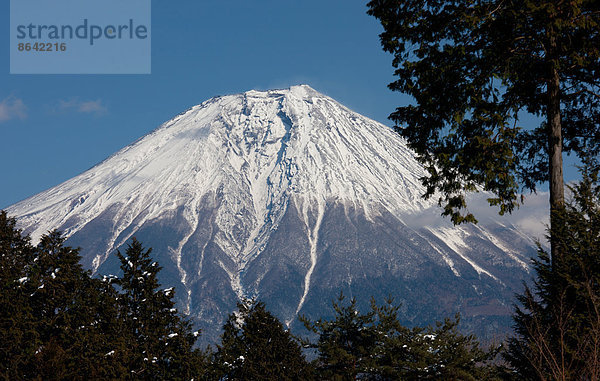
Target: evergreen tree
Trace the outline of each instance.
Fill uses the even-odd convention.
[[[7,380],[22,379],[25,371],[33,366],[33,356],[39,344],[39,336],[35,329],[31,307],[28,302],[28,295],[23,285],[27,280],[28,268],[33,262],[35,252],[29,241],[28,237],[23,237],[20,230],[16,229],[16,222],[14,218],[9,218],[5,211],[0,211],[0,368],[0,378]]]
[[[496,371],[490,364],[498,354],[498,348],[482,349],[474,335],[463,335],[458,331],[459,319],[458,315],[453,319],[446,318],[443,322],[439,322],[434,326],[407,328],[401,325],[398,318],[399,306],[394,306],[392,300],[388,300],[383,306],[378,306],[372,301],[372,310],[376,312],[377,319],[375,330],[379,337],[377,347],[377,365],[374,379],[441,380],[491,380],[496,379]]]
[[[464,214],[466,203],[464,194],[482,188],[495,194],[489,201],[491,205],[499,205],[501,213],[510,212],[519,202],[518,194],[523,188],[534,190],[539,182],[549,181],[551,210],[563,208],[564,194],[562,167],[562,152],[571,152],[582,157],[585,152],[582,142],[586,140],[593,145],[596,153],[600,147],[600,84],[597,79],[600,69],[600,2],[593,0],[556,1],[552,0],[464,0],[422,1],[370,0],[368,13],[381,21],[384,31],[380,36],[383,49],[393,54],[396,80],[389,85],[390,89],[408,94],[414,99],[414,103],[398,108],[390,117],[429,173],[422,181],[427,188],[426,197],[441,194],[440,202],[445,206],[444,215],[450,215],[455,223],[476,220],[470,213]],[[525,128],[520,120],[525,112],[543,117],[544,121],[535,128]],[[553,258],[558,259],[557,245],[551,240]],[[551,225],[557,223],[552,216]]]
[[[175,308],[173,288],[161,289],[157,277],[161,267],[151,259],[151,249],[144,250],[140,242],[134,238],[127,248],[125,256],[117,252],[123,273],[116,283],[121,287],[121,294],[119,299],[121,318],[125,324],[126,352],[127,367],[135,379],[177,380],[198,377],[202,372],[203,359],[201,352],[193,348],[197,335],[192,329],[190,322],[180,317]]]
[[[438,322],[435,327],[420,328],[418,327],[411,330],[411,339],[408,345],[409,355],[402,365],[400,373],[403,379],[426,380],[492,380],[497,379],[496,370],[489,364],[497,356],[497,349],[483,350],[480,346],[474,335],[463,335],[458,331],[459,317],[453,319],[447,319],[443,322]]]
[[[150,250],[144,251],[140,243],[134,240],[127,250],[128,257],[120,256],[124,273],[122,278],[106,277],[102,280],[94,278],[80,266],[79,250],[64,246],[64,239],[56,230],[44,235],[36,248],[16,227],[15,220],[0,211],[0,378],[9,380],[32,379],[56,380],[61,379],[157,379],[188,380],[202,375],[205,364],[203,354],[193,348],[197,334],[192,331],[191,324],[178,315],[174,307],[172,289],[160,290],[156,277],[160,267],[149,258]],[[119,285],[122,294],[113,288],[114,283]]]
[[[521,306],[517,306],[514,318],[516,336],[510,339],[508,349],[504,355],[514,370],[508,374],[520,379],[592,380],[600,378],[600,188],[598,181],[598,166],[589,161],[584,169],[582,181],[570,189],[574,196],[563,211],[557,212],[555,219],[561,223],[552,227],[551,231],[564,256],[560,262],[552,264],[548,253],[539,247],[538,259],[534,262],[537,278],[532,288],[526,287],[524,293],[517,298]]]
[[[337,303],[333,303],[335,318],[329,321],[322,319],[312,322],[304,316],[300,318],[308,330],[319,335],[318,343],[314,346],[318,351],[319,355],[318,368],[320,376],[330,379],[350,380],[355,379],[359,375],[367,374],[375,367],[374,356],[376,352],[377,339],[378,335],[375,324],[375,310],[365,314],[360,314],[356,307],[356,300],[352,299],[348,305],[343,305],[344,297],[341,293]]]
[[[303,356],[299,345],[276,317],[266,310],[265,306],[262,302],[247,301],[238,304],[238,311],[230,314],[224,326],[221,341],[214,356],[215,377],[220,379],[237,380],[308,380],[313,378],[310,367]]]
[[[348,305],[344,305],[344,298],[342,294],[333,305],[335,316],[332,320],[319,320],[312,322],[305,318],[301,318],[308,329],[319,336],[317,343],[312,346],[318,349],[319,356],[316,366],[320,378],[339,380],[368,379],[373,380],[489,380],[494,379],[495,373],[492,367],[486,364],[496,356],[496,350],[486,351],[481,349],[474,336],[464,336],[457,331],[458,319],[454,320],[446,319],[445,323],[439,323],[434,327],[417,327],[410,329],[401,325],[398,319],[398,306],[394,306],[392,300],[388,300],[383,306],[379,306],[372,300],[370,312],[362,314],[356,309],[356,302],[353,298]]]
[[[97,318],[100,313],[98,301],[101,297],[99,290],[99,281],[91,278],[88,272],[84,271],[79,262],[80,258],[78,250],[63,245],[64,240],[58,232],[54,231],[42,237],[36,251],[36,258],[30,268],[27,284],[30,293],[28,302],[32,309],[36,323],[36,331],[40,336],[41,344],[36,352],[36,364],[35,373],[45,379],[53,379],[76,378],[96,374],[103,361],[102,355],[108,351],[106,345],[102,345],[100,338],[103,334],[96,326]]]
[[[64,240],[58,232],[54,231],[42,237],[36,249],[36,254],[32,264],[28,267],[28,279],[23,285],[29,295],[27,301],[32,311],[35,330],[39,337],[39,345],[35,353],[35,366],[28,369],[29,375],[46,379],[84,379],[91,378],[118,379],[127,375],[127,370],[123,365],[123,360],[113,355],[116,348],[124,346],[122,323],[118,319],[118,310],[116,306],[116,292],[111,286],[91,277],[89,271],[85,271],[80,264],[79,250],[64,245]]]
[[[94,378],[117,379],[126,374],[125,369],[105,356],[114,345],[118,345],[121,335],[117,321],[114,289],[106,287],[100,280],[90,278],[89,272],[84,271],[79,263],[78,250],[63,246],[64,240],[56,231],[43,236],[39,245],[33,248],[29,243],[29,238],[21,236],[21,232],[15,228],[15,221],[2,212],[0,216],[0,244],[2,252],[1,329],[2,339],[0,343],[3,368],[0,374],[4,379],[81,379]]]

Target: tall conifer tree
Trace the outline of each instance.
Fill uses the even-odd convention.
[[[116,283],[120,286],[122,294],[120,298],[121,317],[125,324],[128,353],[127,366],[134,377],[145,379],[190,379],[199,376],[202,370],[202,353],[193,348],[197,335],[191,328],[191,323],[181,317],[175,309],[173,288],[161,289],[157,277],[161,267],[151,257],[151,249],[144,250],[141,243],[134,238],[123,256],[119,251],[117,254],[121,262],[122,275]]]
[[[218,347],[214,357],[215,377],[219,379],[238,380],[309,380],[313,378],[312,369],[303,356],[299,344],[283,326],[281,322],[267,310],[262,302],[247,301],[238,304],[238,311],[231,314],[225,323],[220,345]]]
[[[549,254],[540,247],[539,256],[535,263],[537,278],[532,288],[526,287],[525,292],[518,297],[519,305],[515,314],[515,323],[516,336],[509,341],[509,346],[505,356],[520,379],[574,379],[589,380],[600,379],[600,187],[597,164],[591,161],[584,168],[582,181],[571,188],[572,197],[563,211],[557,212],[555,218],[561,223],[554,226],[551,231],[563,255],[564,260],[552,265]]]
[[[35,252],[29,241],[28,237],[23,237],[20,230],[16,229],[16,222],[14,218],[9,218],[5,211],[0,211],[0,365],[0,378],[5,379],[17,379],[22,378],[25,371],[33,367],[33,356],[40,343],[39,335],[35,328],[32,310],[28,301],[27,286],[23,284],[28,281],[28,268],[33,262]]]
[[[562,153],[570,152],[580,156],[585,154],[582,143],[585,139],[598,152],[600,145],[600,15],[600,2],[593,0],[558,1],[552,0],[371,0],[367,12],[381,21],[384,31],[380,36],[384,50],[393,54],[396,80],[389,84],[390,89],[411,95],[415,102],[398,108],[390,117],[428,171],[423,183],[427,189],[426,197],[440,193],[445,215],[450,215],[455,223],[476,220],[473,215],[465,211],[465,193],[483,189],[496,194],[488,202],[499,207],[501,213],[512,211],[519,203],[519,192],[526,189],[535,190],[537,183],[548,182],[550,190],[550,210],[562,210],[564,199]],[[532,126],[521,119],[526,112],[541,117],[542,123]],[[551,239],[553,260],[559,260],[558,245]],[[551,225],[558,223],[552,213]]]

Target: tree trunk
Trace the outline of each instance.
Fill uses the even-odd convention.
[[[564,186],[563,171],[562,148],[562,133],[560,107],[560,94],[559,92],[560,80],[554,61],[551,66],[547,90],[548,99],[547,114],[548,131],[549,165],[550,209],[551,213],[550,220],[550,232],[551,256],[553,267],[557,260],[560,260],[561,256],[556,243],[553,232],[557,227],[558,222],[554,212],[564,209]]]

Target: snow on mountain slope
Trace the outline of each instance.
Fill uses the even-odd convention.
[[[283,90],[259,91],[213,98],[188,110],[81,175],[8,208],[8,213],[17,216],[19,223],[35,240],[49,230],[59,228],[76,243],[100,235],[92,250],[84,251],[84,261],[95,271],[100,271],[113,252],[135,235],[146,236],[148,241],[164,249],[168,263],[161,263],[172,276],[185,310],[201,317],[209,313],[193,301],[212,294],[216,306],[232,292],[237,297],[274,294],[273,287],[289,287],[291,295],[272,297],[283,305],[281,313],[290,323],[310,299],[313,286],[322,287],[330,281],[323,269],[347,268],[344,282],[356,283],[357,272],[366,273],[383,265],[388,269],[375,272],[380,276],[423,263],[439,268],[456,278],[468,278],[471,274],[490,283],[506,287],[506,276],[515,268],[528,272],[526,247],[532,243],[509,226],[453,227],[447,220],[431,226],[415,226],[421,215],[440,214],[434,204],[421,198],[424,190],[419,181],[424,171],[400,137],[389,128],[354,112],[303,84]],[[335,230],[336,225],[341,230],[351,230],[358,226],[375,226],[373,235],[391,229],[381,242],[349,241]],[[228,280],[218,290],[207,282],[221,277]],[[509,250],[515,243],[515,236],[521,242],[519,247]],[[352,264],[363,255],[372,258]],[[275,254],[285,249],[294,255]]]
[[[268,237],[268,232],[277,225],[291,195],[298,195],[303,208],[330,199],[362,207],[367,213],[374,212],[373,206],[383,206],[395,215],[417,211],[432,204],[421,199],[423,189],[418,180],[424,173],[407,148],[389,128],[353,112],[305,85],[283,90],[262,92],[252,91],[242,94],[214,98],[190,109],[88,171],[62,184],[23,201],[9,208],[9,213],[20,216],[20,222],[35,240],[48,230],[61,226],[75,216],[76,221],[69,223],[65,233],[69,237],[112,205],[120,205],[113,227],[113,237],[117,236],[135,220],[138,225],[167,211],[184,205],[192,232],[198,222],[193,210],[200,197],[223,186],[227,207],[221,209],[217,222],[224,231],[232,230],[239,222],[252,227],[250,235],[246,239],[233,235],[221,238],[220,244],[233,257],[244,263]],[[250,211],[241,222],[241,210]]]

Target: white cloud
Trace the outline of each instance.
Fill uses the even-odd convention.
[[[483,222],[487,219],[491,219],[502,222],[511,224],[520,229],[524,233],[534,239],[539,240],[543,243],[546,241],[545,237],[547,227],[549,223],[549,192],[539,192],[535,194],[526,195],[524,204],[510,214],[506,214],[503,216],[498,215],[498,208],[489,206],[486,199],[488,196],[481,193],[471,196],[468,201],[469,209],[476,217],[479,221]]]
[[[100,99],[96,100],[86,100],[86,101],[75,98],[68,100],[59,100],[57,110],[63,112],[69,112],[73,111],[78,113],[93,114],[98,116],[105,114],[108,110],[107,108]]]
[[[540,192],[526,196],[525,203],[511,213],[503,216],[498,215],[498,208],[490,206],[486,199],[492,195],[489,193],[484,193],[468,194],[467,199],[468,210],[476,217],[480,224],[484,224],[492,222],[499,222],[508,225],[513,225],[526,235],[534,240],[538,240],[544,245],[548,244],[545,237],[547,227],[549,223],[549,196],[548,192]],[[433,207],[418,215],[411,216],[410,220],[406,222],[413,226],[451,226],[451,222],[450,217],[441,217],[442,209],[437,207]]]
[[[25,104],[21,99],[10,96],[0,102],[0,122],[4,122],[15,118],[22,119],[27,118],[26,108]]]
[[[537,238],[542,242],[546,242],[547,229],[549,225],[550,207],[548,192],[539,192],[536,194],[532,194],[525,200],[525,204],[522,206],[510,216],[508,217],[514,220],[513,224],[519,227],[525,232],[530,234],[533,238]]]

